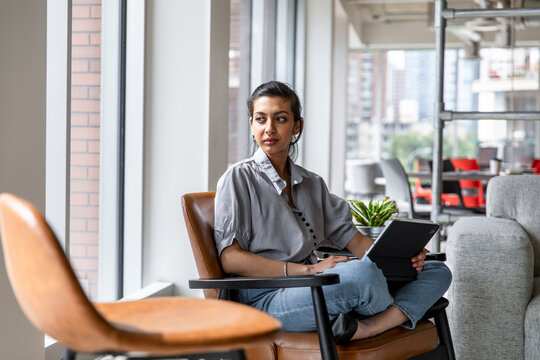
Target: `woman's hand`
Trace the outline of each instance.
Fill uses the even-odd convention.
[[[336,264],[343,262],[347,262],[351,260],[348,256],[329,256],[323,260],[317,263],[318,264],[309,265],[310,273],[311,274],[322,273],[324,270],[335,267]]]
[[[417,271],[421,271],[423,268],[425,258],[428,251],[424,248],[419,254],[411,259],[412,265]]]

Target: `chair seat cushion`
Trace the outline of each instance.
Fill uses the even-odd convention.
[[[388,359],[406,359],[416,355],[424,353],[434,349],[438,346],[438,339],[436,327],[429,321],[423,320],[419,322],[414,330],[410,330],[400,327],[393,328],[375,337],[351,342],[349,344],[337,346],[338,354],[340,360],[352,360],[360,359],[364,360],[373,359],[381,360]],[[281,335],[275,342],[277,346],[277,354],[279,360],[321,360],[318,338],[316,333],[298,333],[288,332]]]
[[[209,351],[216,349],[238,348],[240,344],[248,343],[257,340],[266,341],[282,327],[279,321],[263,312],[242,304],[224,300],[201,299],[180,297],[161,297],[134,301],[107,303],[95,303],[96,308],[103,317],[114,326],[110,344],[108,350],[123,351],[130,350],[148,354],[186,354],[202,350]]]

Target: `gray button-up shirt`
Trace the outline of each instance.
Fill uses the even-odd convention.
[[[259,148],[253,157],[237,163],[229,168],[218,182],[215,201],[214,234],[216,244],[219,254],[236,239],[244,250],[275,260],[312,263],[316,260],[312,252],[320,245],[343,249],[358,231],[353,224],[349,206],[346,201],[330,193],[323,179],[319,176],[295,164],[289,159],[291,178],[291,193],[296,209],[289,207],[288,198],[284,191],[286,183],[279,175],[264,152]]]

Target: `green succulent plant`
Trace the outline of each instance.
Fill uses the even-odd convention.
[[[390,200],[388,196],[383,199],[375,201],[371,200],[367,203],[355,200],[348,200],[355,225],[360,226],[383,226],[386,221],[397,217],[398,213],[398,209],[395,201]]]

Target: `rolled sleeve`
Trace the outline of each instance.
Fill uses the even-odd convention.
[[[250,235],[242,231],[225,231],[218,229],[214,229],[214,235],[217,251],[220,256],[223,250],[229,246],[231,246],[235,238],[239,243],[242,249],[246,250],[249,246],[249,239]]]
[[[338,229],[328,238],[336,248],[342,249],[346,247],[352,239],[358,232],[357,228],[352,224],[344,224]]]
[[[219,256],[226,247],[231,246],[235,238],[243,249],[248,251],[251,237],[251,225],[250,212],[249,191],[247,185],[242,176],[241,169],[235,168],[230,168],[222,177],[219,181],[217,187],[215,201],[214,226],[214,238]]]
[[[329,193],[325,186],[325,198],[323,202],[324,206],[325,220],[325,239],[331,242],[332,246],[341,249],[345,248],[347,245],[358,232],[352,221],[352,217],[348,203],[340,197]]]

